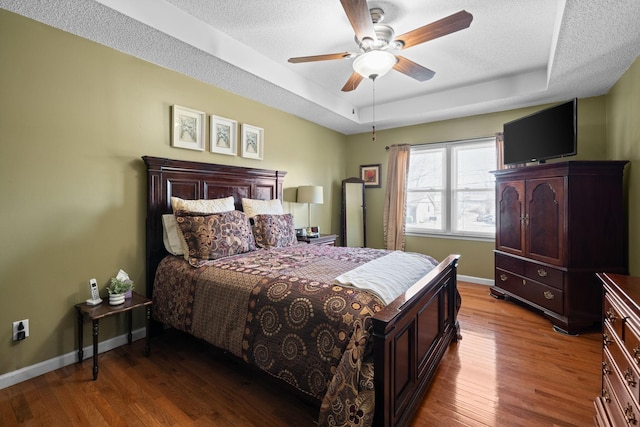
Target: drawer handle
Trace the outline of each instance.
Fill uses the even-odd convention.
[[[544,268],[539,268],[537,271],[538,276],[541,277],[546,277],[548,273],[547,272]]]
[[[635,346],[633,350],[633,357],[636,363],[639,364],[640,364],[640,346]]]
[[[603,389],[602,391],[602,395],[604,399],[608,404],[609,402],[610,404],[611,400],[609,393],[606,389]]]
[[[607,362],[605,361],[603,361],[602,364],[602,371],[603,375],[611,375],[612,372]]]
[[[526,285],[526,280],[524,279],[522,279],[522,284],[523,286]]]
[[[509,277],[505,274],[503,272],[500,276],[500,280],[503,282],[506,282],[508,278]]]
[[[612,343],[613,341],[606,332],[604,333],[603,334],[603,343],[605,347]]]
[[[634,387],[636,386],[636,382],[633,373],[629,367],[625,368],[624,377],[627,383],[630,387]]]
[[[616,322],[617,318],[615,312],[612,307],[609,307],[609,308],[606,313],[606,318],[609,322],[613,324]]]
[[[636,419],[635,415],[633,411],[633,408],[630,403],[627,403],[627,405],[624,411],[626,420],[628,424],[636,424]]]
[[[545,291],[543,294],[544,296],[547,300],[551,300],[554,299],[554,295],[553,293],[549,291]]]

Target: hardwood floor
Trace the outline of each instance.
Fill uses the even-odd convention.
[[[91,381],[91,360],[65,367],[0,391],[0,426],[227,426],[313,426],[317,410],[289,393],[268,383],[242,365],[205,345],[182,335],[172,333],[152,340],[150,358],[143,357],[144,339],[103,354],[99,358],[100,370],[98,381]],[[511,302],[492,299],[486,286],[460,282],[459,286],[463,301],[459,317],[463,339],[450,347],[411,427],[442,426],[585,426],[593,425],[593,401],[600,389],[601,336],[598,330],[577,336],[566,336],[553,331],[550,322],[540,315]]]

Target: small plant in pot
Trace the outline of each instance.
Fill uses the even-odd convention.
[[[109,305],[116,305],[123,304],[125,300],[125,294],[133,290],[134,288],[134,282],[128,279],[125,280],[116,278],[112,278],[109,285],[108,284],[107,289],[109,296]]]

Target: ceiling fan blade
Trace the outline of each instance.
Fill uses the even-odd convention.
[[[400,41],[404,44],[403,49],[438,38],[443,36],[469,27],[473,19],[473,15],[463,10],[449,16],[403,34],[394,40]]]
[[[342,89],[343,92],[348,92],[356,89],[360,83],[363,79],[363,76],[358,73],[354,71],[348,80],[345,84]]]
[[[431,79],[435,74],[435,72],[412,61],[408,59],[401,56],[395,56],[398,60],[397,64],[392,68],[402,73],[417,80],[422,82]]]
[[[366,0],[341,0],[341,3],[346,14],[353,28],[357,38],[361,43],[366,37],[376,42],[377,38],[368,5]]]
[[[327,54],[310,56],[289,58],[287,62],[294,63],[314,62],[317,61],[332,60],[348,58],[352,55],[350,52],[343,52],[345,53]]]

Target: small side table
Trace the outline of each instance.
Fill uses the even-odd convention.
[[[108,304],[108,299],[104,300],[101,304],[94,306],[89,305],[85,303],[76,304],[78,327],[78,362],[83,362],[83,325],[85,318],[90,319],[93,325],[93,379],[96,380],[98,375],[98,344],[99,320],[112,315],[125,312],[127,313],[128,330],[128,343],[132,343],[132,310],[139,307],[146,307],[146,335],[145,356],[148,356],[150,352],[150,324],[152,300],[145,297],[137,293],[133,292],[131,298],[125,300],[123,304],[113,306]]]
[[[335,246],[335,242],[338,236],[334,234],[322,234],[318,237],[311,237],[303,236],[297,237],[298,241],[308,243],[308,244],[319,245]]]

